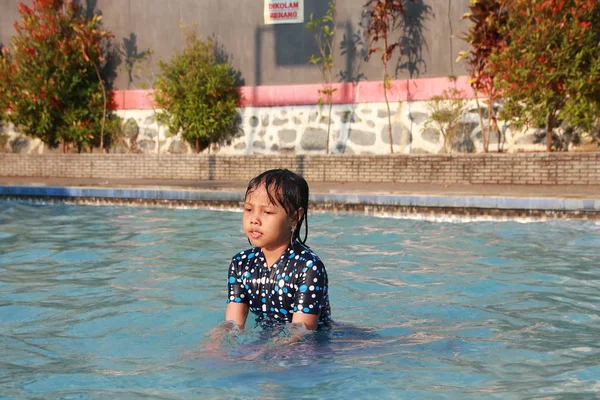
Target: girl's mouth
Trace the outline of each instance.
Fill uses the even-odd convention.
[[[261,235],[262,237],[262,233],[257,231],[250,231],[249,234],[252,237],[250,238],[256,239],[260,237]]]

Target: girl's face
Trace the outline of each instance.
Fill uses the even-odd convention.
[[[243,217],[243,229],[247,236],[254,245],[262,248],[268,251],[281,250],[285,250],[290,242],[292,230],[296,223],[293,218],[289,217],[281,205],[271,203],[264,185],[260,185],[253,191],[249,193],[245,199]]]

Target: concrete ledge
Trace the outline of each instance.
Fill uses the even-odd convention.
[[[573,199],[542,197],[493,197],[471,196],[432,196],[416,195],[324,194],[319,193],[310,195],[313,204],[379,206],[391,207],[452,208],[498,210],[519,210],[562,211],[592,213],[600,213],[600,199]],[[229,203],[242,202],[244,191],[220,191],[123,188],[65,187],[27,186],[0,186],[0,196],[11,197],[85,198],[128,199],[202,202]]]
[[[548,210],[594,212],[600,212],[600,200],[563,199],[559,198],[517,198],[495,197],[457,197],[423,196],[385,195],[335,194],[316,194],[311,196],[311,200],[316,203],[353,204],[395,206],[447,208],[468,208],[510,210]]]
[[[135,199],[169,200],[182,201],[204,201],[227,202],[239,202],[243,199],[244,193],[239,192],[217,191],[170,190],[154,189],[99,188],[79,187],[51,187],[29,186],[0,186],[0,196],[50,197],[69,198],[69,197],[80,198]]]

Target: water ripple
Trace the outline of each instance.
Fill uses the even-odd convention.
[[[262,331],[252,327],[225,346],[223,355],[211,355],[196,346],[223,317],[226,268],[231,255],[248,246],[240,229],[240,213],[210,211],[104,207],[50,206],[0,202],[0,393],[9,398],[280,398],[284,397],[353,398],[476,398],[583,398],[595,396],[600,389],[599,345],[600,329],[600,269],[597,265],[600,224],[558,221],[526,224],[507,222],[448,223],[322,214],[312,215],[309,241],[327,265],[335,326],[329,331],[288,347],[274,347]],[[193,357],[180,357],[191,350]]]

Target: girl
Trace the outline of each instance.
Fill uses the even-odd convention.
[[[308,234],[308,223],[307,219],[309,192],[308,184],[302,177],[288,170],[282,169],[275,169],[264,172],[250,181],[245,195],[242,225],[249,242],[256,247],[241,252],[233,256],[229,267],[228,288],[228,296],[225,320],[234,322],[241,330],[245,325],[249,311],[256,315],[258,324],[269,325],[285,322],[304,325],[306,329],[312,330],[328,325],[330,321],[330,308],[328,294],[328,280],[325,268],[320,259],[305,244]],[[304,238],[300,239],[300,233],[303,222],[305,226]]]

